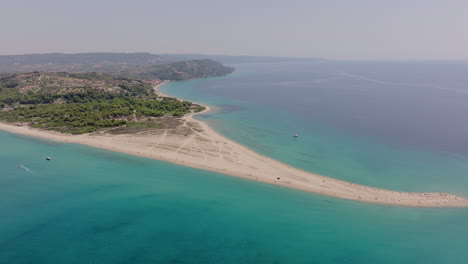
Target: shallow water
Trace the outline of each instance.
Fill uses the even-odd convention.
[[[468,209],[431,208],[417,209],[368,204],[326,197],[166,163],[72,144],[61,144],[0,132],[0,263],[465,263],[468,258],[466,247]],[[466,193],[466,160],[463,154],[414,145],[405,146],[382,136],[371,139],[360,137],[349,128],[341,127],[327,119],[301,115],[291,110],[283,111],[281,107],[224,94],[218,90],[245,78],[253,78],[263,65],[244,65],[233,76],[169,84],[163,88],[164,92],[220,106],[220,112],[202,117],[224,134],[264,154],[315,172],[363,183],[409,190],[442,190]],[[290,137],[295,130],[302,134],[296,141]],[[260,82],[255,85],[244,90],[256,90]],[[22,163],[30,173],[17,165]],[[45,156],[52,156],[52,161],[46,161]]]
[[[13,136],[1,132],[0,137],[2,144],[0,155],[1,164],[0,169],[0,263],[245,263],[361,263],[365,262],[396,263],[424,262],[429,263],[463,263],[468,257],[466,246],[468,209],[416,209],[374,205],[335,199],[151,160],[70,144],[57,144]],[[30,174],[16,166],[19,161],[32,170]],[[52,161],[45,161],[44,154],[53,157]]]

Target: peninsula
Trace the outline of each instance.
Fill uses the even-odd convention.
[[[468,207],[468,200],[452,194],[442,193],[414,193],[393,191],[355,184],[301,170],[257,153],[220,135],[205,123],[194,118],[196,114],[210,112],[210,107],[179,100],[157,92],[158,87],[169,80],[187,79],[228,74],[232,70],[209,62],[210,67],[199,66],[205,63],[195,61],[153,67],[130,71],[123,77],[108,73],[96,72],[92,73],[36,72],[8,74],[1,77],[0,84],[0,129],[13,133],[64,142],[81,144],[153,159],[162,160],[182,165],[324,195],[363,202],[412,207]],[[140,80],[128,76],[141,74]]]

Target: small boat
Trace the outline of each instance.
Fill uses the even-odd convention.
[[[46,160],[50,161],[52,159],[48,156],[47,155]]]
[[[299,135],[300,134],[296,133],[292,136],[295,138],[299,137]]]

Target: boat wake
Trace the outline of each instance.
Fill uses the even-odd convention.
[[[32,173],[32,172],[29,168],[25,167],[22,163],[20,166],[19,164],[19,167],[30,173]]]

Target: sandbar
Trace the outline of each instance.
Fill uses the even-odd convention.
[[[170,162],[182,165],[281,186],[333,197],[370,203],[414,207],[468,207],[468,200],[462,197],[447,193],[425,192],[427,193],[400,192],[356,184],[302,170],[260,154],[221,135],[214,130],[206,123],[194,118],[197,113],[192,113],[180,118],[161,118],[162,128],[149,129],[128,133],[122,128],[108,130],[89,134],[73,135],[37,129],[26,126],[19,126],[8,123],[0,123],[0,130],[22,135],[37,137],[60,142],[81,144],[142,157]],[[158,89],[165,82],[156,86],[155,90],[159,95],[164,96]],[[211,109],[208,105],[205,110],[199,113],[206,113]]]

